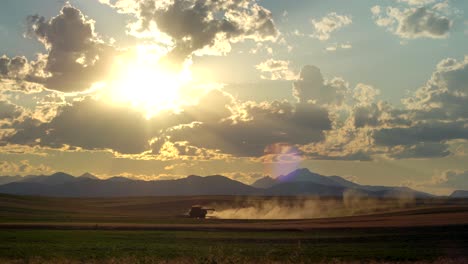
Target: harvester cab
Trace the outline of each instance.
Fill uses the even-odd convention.
[[[204,219],[210,210],[211,211],[215,211],[215,209],[209,208],[202,208],[204,207],[197,205],[193,205],[195,206],[192,206],[190,211],[189,212],[189,216],[192,218],[199,218]]]

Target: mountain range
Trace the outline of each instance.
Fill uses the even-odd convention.
[[[193,175],[184,178],[173,180],[165,180],[147,181],[131,179],[123,177],[115,177],[107,179],[100,179],[91,174],[87,173],[77,177],[61,172],[47,176],[43,175],[37,176],[6,176],[0,177],[0,193],[22,195],[32,195],[66,197],[119,197],[142,196],[177,196],[200,195],[253,195],[286,196],[311,195],[316,196],[340,197],[350,190],[369,197],[403,197],[425,198],[434,197],[430,194],[416,191],[406,187],[371,186],[358,184],[347,180],[339,176],[325,176],[312,172],[307,169],[299,169],[276,178],[266,177],[259,179],[250,186],[220,175],[202,177]]]

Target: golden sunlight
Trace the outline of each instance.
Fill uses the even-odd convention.
[[[143,111],[148,119],[163,110],[169,110],[178,111],[181,105],[186,104],[182,88],[191,81],[191,74],[188,67],[184,67],[181,71],[177,72],[166,68],[158,62],[164,53],[158,51],[146,46],[139,46],[136,51],[129,56],[124,56],[119,58],[116,63],[116,68],[113,79],[110,86],[110,96],[113,102],[118,103],[128,103],[133,107],[137,108]]]

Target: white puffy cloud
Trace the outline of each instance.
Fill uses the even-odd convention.
[[[48,55],[40,55],[37,61],[31,63],[31,69],[25,79],[32,82],[40,83],[50,89],[66,92],[72,92],[83,91],[89,89],[93,83],[104,80],[109,72],[113,57],[115,52],[114,48],[105,44],[94,31],[94,21],[86,18],[80,10],[67,4],[62,9],[59,15],[49,20],[44,17],[37,15],[32,15],[27,18],[28,26],[28,36],[37,39],[44,44],[48,52]]]
[[[280,60],[269,59],[257,65],[256,64],[256,69],[262,72],[261,79],[280,80],[293,80],[297,79],[297,75],[290,69],[290,61]]]
[[[377,129],[373,133],[374,142],[379,145],[392,147],[393,156],[400,158],[417,157],[442,157],[452,154],[449,149],[449,142],[455,140],[464,140],[468,139],[468,128],[466,125],[468,121],[468,78],[468,56],[462,61],[458,61],[454,59],[444,59],[437,65],[436,69],[431,78],[424,86],[420,88],[411,96],[402,100],[406,108],[401,111],[401,118],[407,121],[407,124],[402,123]]]
[[[463,60],[459,61],[449,58],[442,60],[437,66],[429,81],[415,92],[413,96],[404,99],[403,102],[407,108],[412,110],[415,117],[419,119],[427,120],[448,121],[464,120],[468,119],[468,55]]]
[[[343,43],[341,44],[335,43],[325,48],[326,51],[330,52],[334,52],[340,49],[350,49],[352,48],[352,44],[348,43]]]
[[[468,190],[468,171],[452,170],[451,170],[443,172],[440,176],[433,177],[432,184],[438,187],[446,188],[450,188],[454,190]]]
[[[4,161],[0,161],[0,174],[3,175],[7,175],[12,176],[16,175],[37,174],[44,174],[51,173],[54,171],[49,166],[42,164],[37,165],[33,165],[27,160],[22,160],[18,162]]]
[[[396,0],[401,3],[406,3],[410,5],[426,5],[431,4],[437,1],[438,0]]]
[[[303,67],[300,73],[299,79],[293,83],[293,95],[295,96],[299,103],[303,103],[311,101],[320,105],[341,105],[343,102],[347,93],[349,92],[348,85],[342,78],[336,78],[329,80],[324,80],[323,76],[319,68],[309,65]]]
[[[312,36],[316,37],[320,40],[328,40],[332,32],[336,31],[343,27],[351,24],[352,20],[351,16],[345,15],[339,15],[334,12],[328,14],[324,17],[319,20],[312,19],[311,22],[314,28],[314,32]]]
[[[441,12],[435,9],[432,9],[426,6],[401,9],[394,7],[387,7],[384,12],[381,6],[373,6],[371,9],[375,22],[378,26],[387,28],[391,32],[401,38],[407,39],[426,38],[432,38],[436,39],[447,38],[451,29],[453,22]]]
[[[276,40],[279,35],[270,11],[263,7],[255,1],[247,0],[218,1],[178,0],[161,1],[149,0],[139,0],[133,1],[117,0],[115,1],[101,1],[112,6],[121,12],[133,13],[136,17],[132,27],[138,32],[152,31],[159,36],[161,32],[169,37],[172,45],[167,58],[169,62],[178,64],[182,62],[193,54],[202,55],[208,53],[213,53],[213,50],[220,50],[229,51],[230,43],[251,39],[258,41]]]

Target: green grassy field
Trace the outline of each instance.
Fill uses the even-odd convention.
[[[282,261],[294,263],[320,261],[333,259],[344,260],[412,261],[419,260],[432,261],[442,257],[450,257],[455,258],[468,257],[468,227],[441,227],[437,228],[390,229],[322,230],[311,232],[214,232],[192,231],[113,231],[91,230],[0,230],[0,258],[14,260],[40,258],[45,260],[66,259],[86,262],[110,259],[131,259],[140,261],[190,259],[196,262],[202,262],[212,259],[220,262],[256,260],[261,262],[272,261]]]
[[[443,263],[468,263],[468,208],[463,200],[448,201],[442,200],[420,201],[403,210],[362,217],[300,220],[226,220],[214,219],[200,220],[181,217],[193,204],[221,204],[239,203],[239,197],[161,197],[94,199],[75,199],[11,196],[1,195],[0,200],[0,263],[159,263],[163,261],[178,263],[305,263],[314,262],[329,263],[333,260],[337,263],[352,261],[359,263],[363,261],[394,262],[415,261]],[[400,222],[405,225],[393,225]]]

